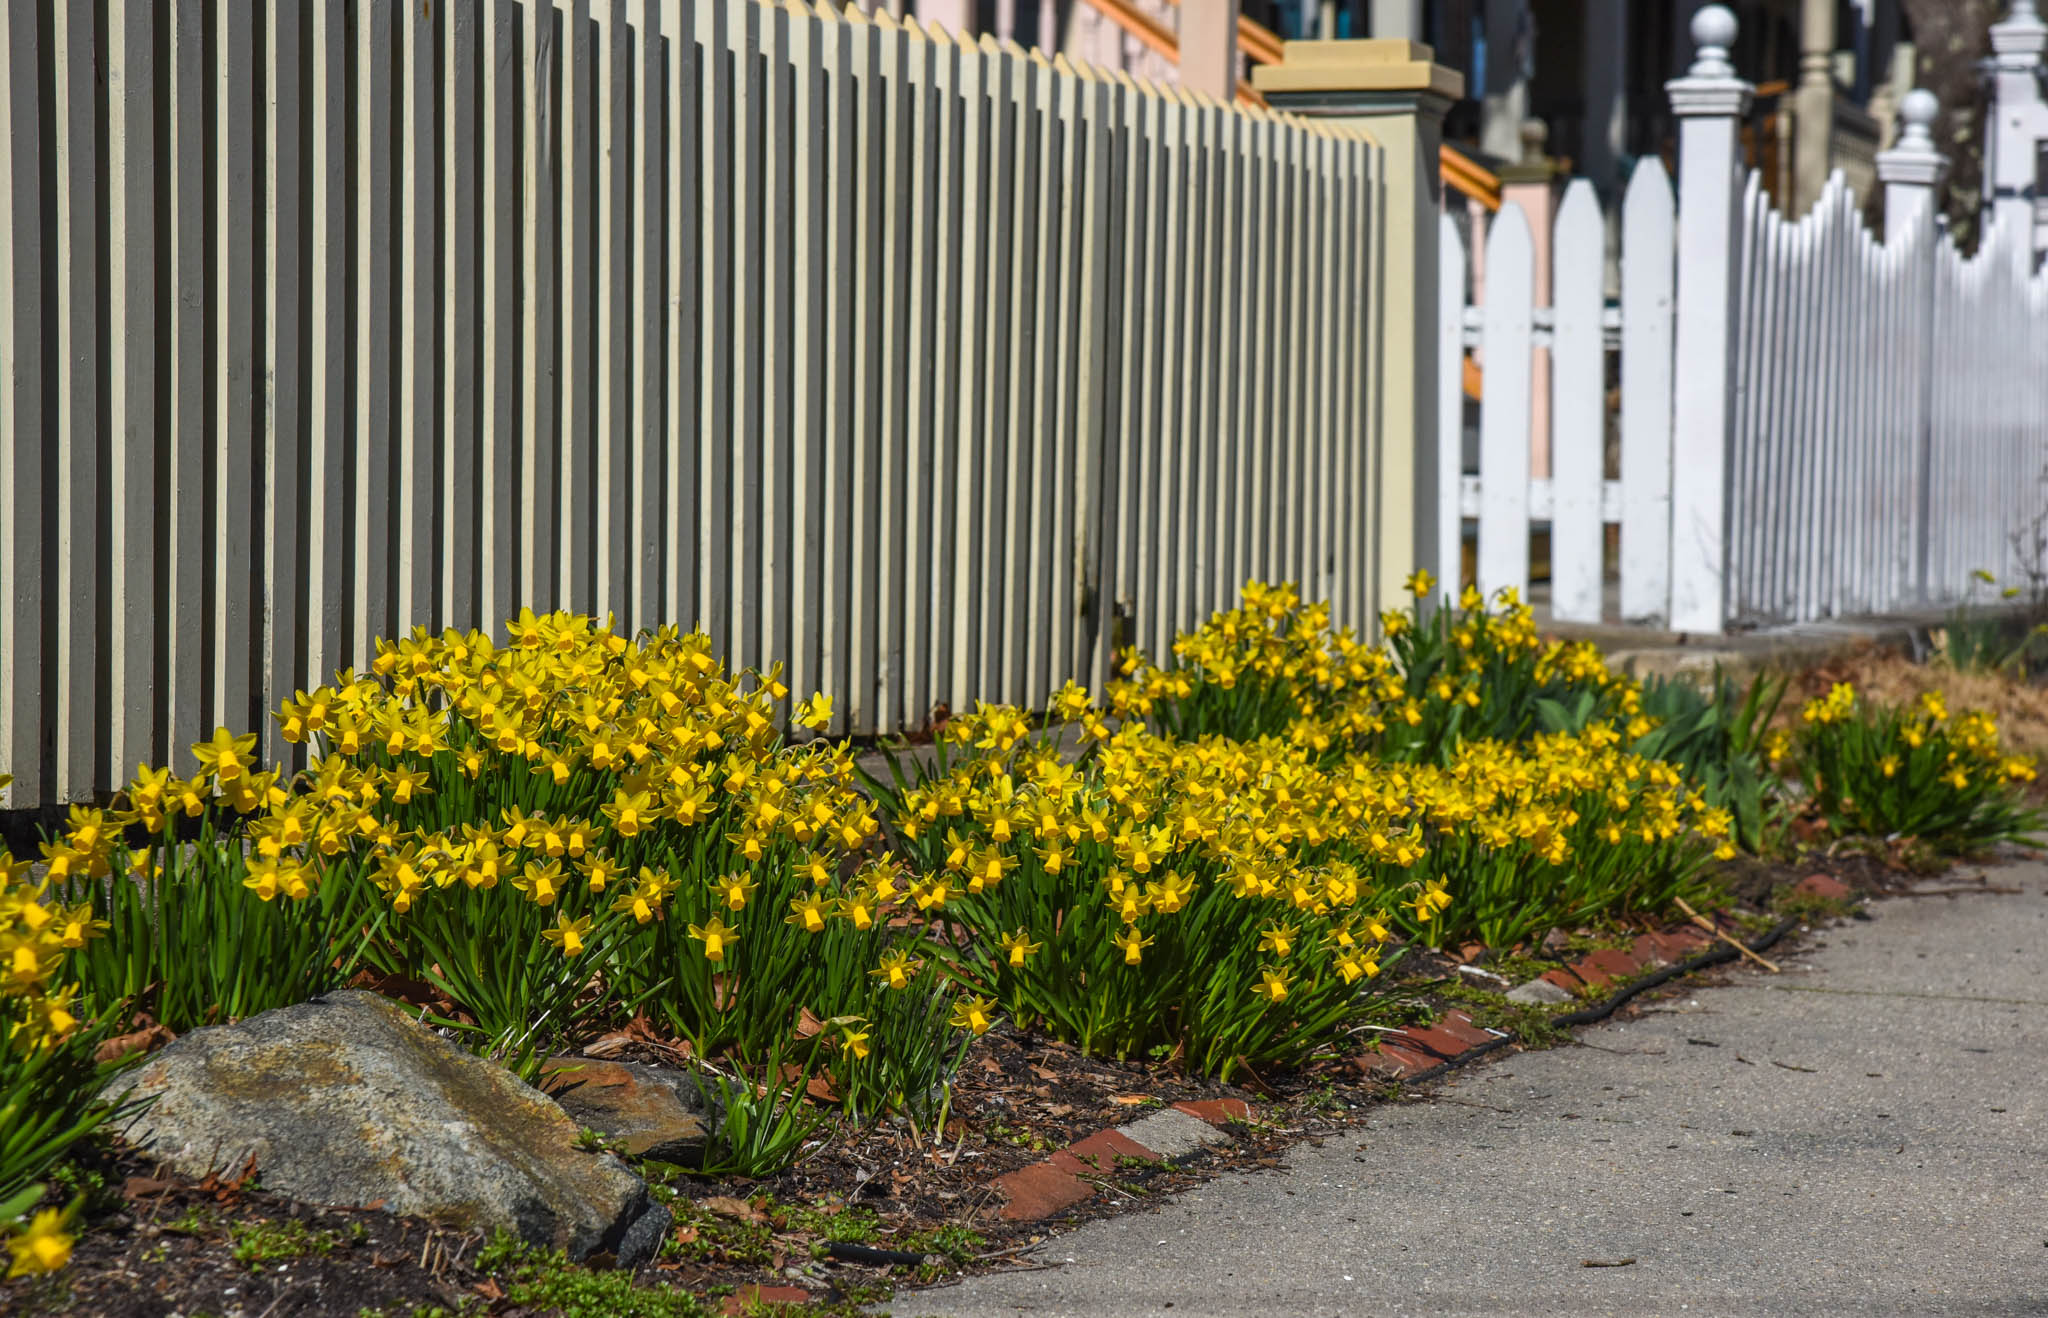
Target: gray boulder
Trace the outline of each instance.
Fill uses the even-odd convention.
[[[578,1148],[580,1126],[550,1099],[493,1063],[474,1057],[410,1019],[404,1008],[372,993],[346,990],[226,1026],[194,1030],[108,1085],[109,1097],[125,1092],[154,1100],[120,1131],[127,1140],[187,1177],[239,1173],[253,1157],[261,1188],[314,1204],[376,1207],[466,1230],[507,1229],[530,1243],[564,1249],[573,1260],[608,1254],[628,1268],[652,1258],[669,1226],[670,1213],[652,1200],[644,1182],[614,1157]]]

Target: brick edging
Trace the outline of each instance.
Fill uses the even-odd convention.
[[[1087,1178],[1112,1174],[1118,1157],[1130,1157],[1147,1161],[1163,1161],[1167,1155],[1132,1138],[1130,1132],[1159,1115],[1155,1112],[1151,1117],[1119,1127],[1104,1128],[1051,1154],[1048,1158],[999,1177],[993,1183],[1007,1198],[1000,1215],[1005,1221],[1032,1221],[1050,1217],[1090,1198],[1097,1188]],[[1254,1119],[1250,1105],[1239,1099],[1229,1098],[1176,1103],[1161,1111],[1181,1113],[1217,1129]]]
[[[1005,1221],[1021,1222],[1047,1219],[1092,1197],[1096,1188],[1090,1179],[1112,1173],[1120,1156],[1160,1162],[1167,1156],[1146,1146],[1131,1133],[1161,1116],[1157,1112],[1139,1121],[1100,1130],[1039,1161],[998,1177],[993,1184],[1006,1198],[1000,1215]],[[1463,1058],[1512,1044],[1514,1036],[1478,1024],[1468,1013],[1454,1008],[1432,1025],[1388,1031],[1379,1038],[1378,1051],[1356,1058],[1353,1064],[1369,1078],[1410,1081],[1446,1070]],[[1685,925],[1639,935],[1625,948],[1599,949],[1540,977],[1576,996],[1695,958],[1720,941],[1696,925]],[[1161,1112],[1180,1112],[1218,1129],[1254,1119],[1250,1105],[1238,1098],[1174,1103]],[[1814,875],[1797,886],[1802,893],[1831,898],[1850,898],[1855,894],[1832,879]],[[1734,936],[1735,925],[1717,919],[1715,926]]]

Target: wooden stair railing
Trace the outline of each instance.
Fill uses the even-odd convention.
[[[1178,64],[1177,35],[1128,0],[1086,0],[1089,5],[1161,57]],[[1241,18],[1239,28],[1240,43],[1256,62],[1275,62],[1279,59],[1280,38],[1250,20]],[[1264,97],[1247,81],[1239,80],[1236,99],[1241,104],[1264,106]],[[1254,51],[1244,35],[1247,22],[1266,37],[1266,43],[1259,48],[1271,51],[1270,57],[1262,59]]]

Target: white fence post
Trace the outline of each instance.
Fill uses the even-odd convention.
[[[1687,76],[1667,83],[1674,113],[1680,120],[1678,269],[1672,501],[1671,626],[1678,631],[1718,632],[1726,622],[1728,526],[1728,451],[1733,399],[1733,298],[1737,252],[1739,125],[1754,88],[1736,76],[1727,54],[1738,27],[1729,9],[1715,3],[1698,11],[1690,27],[1699,50]]]
[[[1991,27],[1993,90],[1987,147],[1986,198],[1995,228],[2003,232],[2010,251],[2030,269],[2041,239],[2034,232],[2037,153],[2043,140],[2048,138],[2048,101],[2044,101],[2041,78],[2044,53],[2048,53],[2048,25],[2037,14],[2035,0],[2013,0],[2009,16]]]
[[[1895,147],[1876,156],[1876,171],[1885,191],[1885,240],[1891,246],[1914,231],[1918,224],[1932,218],[1934,191],[1946,174],[1948,161],[1936,148],[1929,130],[1940,108],[1935,94],[1917,87],[1903,98],[1900,109],[1901,131]]]
[[[1273,108],[1308,118],[1358,121],[1386,153],[1387,171],[1383,188],[1380,397],[1373,411],[1382,449],[1379,505],[1370,513],[1380,524],[1374,547],[1376,605],[1398,600],[1398,585],[1409,572],[1440,554],[1436,408],[1439,399],[1437,297],[1440,184],[1439,152],[1443,115],[1464,91],[1462,76],[1434,63],[1431,48],[1402,40],[1289,41],[1284,62],[1254,68],[1252,80]]]
[[[1911,522],[1899,588],[1915,601],[1929,598],[1930,483],[1933,475],[1932,375],[1934,346],[1935,284],[1933,264],[1943,254],[1933,245],[1937,190],[1947,171],[1949,161],[1935,148],[1930,129],[1940,107],[1934,93],[1916,88],[1904,97],[1900,108],[1901,130],[1895,147],[1876,156],[1876,169],[1885,193],[1885,240],[1889,255],[1918,267],[1898,282],[1902,297],[1918,304],[1902,306],[1906,333],[1892,345],[1897,366],[1890,382],[1898,402],[1910,407],[1911,430],[1896,474],[1910,481]]]

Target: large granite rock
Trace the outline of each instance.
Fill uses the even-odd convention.
[[[541,1086],[574,1121],[603,1134],[630,1155],[691,1167],[701,1166],[714,1117],[703,1091],[691,1073],[668,1068],[580,1057],[557,1057],[544,1064]]]
[[[653,1257],[670,1223],[669,1211],[652,1200],[644,1183],[614,1157],[577,1148],[580,1128],[556,1103],[493,1063],[476,1058],[411,1020],[403,1008],[372,993],[347,991],[184,1036],[108,1087],[155,1099],[121,1131],[127,1140],[189,1177],[240,1172],[252,1156],[262,1188],[308,1202],[338,1206],[375,1206],[466,1230],[506,1228],[531,1243],[562,1248],[575,1260],[608,1254],[628,1268]]]

